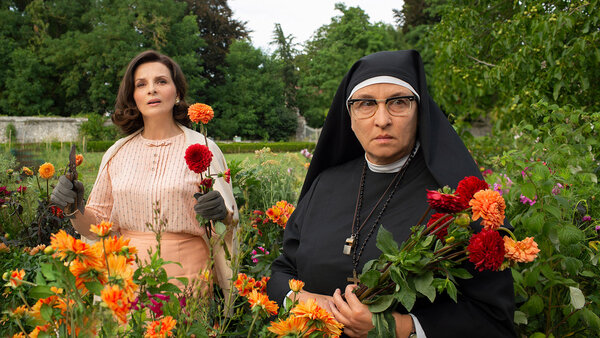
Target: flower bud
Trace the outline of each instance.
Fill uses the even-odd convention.
[[[450,244],[454,242],[455,241],[455,237],[453,236],[451,236],[445,239],[446,244]]]
[[[465,228],[463,227],[467,227],[471,222],[471,219],[469,215],[465,213],[458,214],[454,222],[459,226]]]
[[[10,277],[10,273],[8,271],[6,272],[2,275],[2,279],[5,281],[8,281]]]
[[[54,249],[52,246],[48,246],[43,250],[44,254],[49,255],[53,254],[55,250]]]
[[[122,247],[121,252],[122,253],[126,255],[130,254],[129,253],[129,247],[125,245],[125,246]]]

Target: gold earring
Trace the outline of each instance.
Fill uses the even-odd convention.
[[[180,99],[178,98],[176,98],[175,104],[179,104],[180,103]]]

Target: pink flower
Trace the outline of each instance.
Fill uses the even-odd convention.
[[[584,222],[590,221],[592,220],[591,216],[587,215],[583,217],[582,220]]]
[[[561,183],[557,183],[553,188],[552,190],[552,194],[554,195],[558,195],[560,193],[561,189],[565,188],[564,187]]]
[[[530,204],[528,205],[533,206],[537,201],[537,196],[534,197],[533,200],[532,200],[525,196],[521,194],[520,197],[520,202],[524,204]]]

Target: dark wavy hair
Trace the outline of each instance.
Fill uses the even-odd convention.
[[[175,121],[190,128],[191,122],[187,114],[188,105],[185,101],[188,87],[184,74],[178,64],[169,57],[153,50],[148,50],[139,54],[131,60],[123,77],[119,88],[115,106],[115,111],[111,117],[113,123],[120,128],[122,132],[128,135],[133,133],[143,127],[144,125],[142,116],[135,102],[133,95],[135,87],[135,83],[134,75],[137,68],[144,63],[153,62],[159,62],[165,65],[169,69],[177,91],[177,95],[180,99],[179,103],[174,105],[173,110],[173,117]]]

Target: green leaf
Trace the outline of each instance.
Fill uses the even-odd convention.
[[[40,309],[40,313],[43,319],[49,322],[52,320],[52,307],[47,304],[43,303]]]
[[[398,246],[397,242],[393,238],[392,232],[387,231],[382,225],[378,231],[376,245],[384,254],[393,255],[398,255],[399,253]]]
[[[521,307],[520,309],[526,313],[530,315],[533,315],[538,314],[542,312],[544,307],[543,299],[538,295],[532,295]]]
[[[581,272],[580,275],[587,277],[594,278],[596,277],[596,274],[594,272],[587,270],[585,270]]]
[[[360,279],[361,283],[365,284],[368,288],[373,288],[378,284],[381,273],[377,270],[370,270],[366,272],[362,274],[361,273]]]
[[[431,302],[433,302],[435,298],[436,294],[435,289],[432,285],[433,279],[433,274],[431,271],[419,276],[414,279],[415,287],[418,292],[428,297]]]
[[[160,290],[163,291],[177,293],[181,292],[181,291],[178,287],[173,284],[169,283],[164,283],[166,284],[161,285]]]
[[[221,222],[216,222],[214,226],[214,229],[217,234],[221,236],[226,233],[227,228],[225,224]]]
[[[41,298],[46,298],[50,296],[55,295],[55,293],[51,291],[50,286],[42,285],[32,287],[29,291],[29,294],[30,298],[40,299]]]
[[[525,286],[531,287],[535,286],[538,282],[540,274],[540,266],[536,266],[533,270],[525,273],[524,282]]]
[[[457,302],[457,289],[453,282],[449,280],[447,280],[446,283],[446,291],[447,293],[454,302]]]
[[[374,313],[372,317],[372,321],[374,328],[368,332],[368,338],[391,337],[395,337],[395,320],[390,311],[383,312]]]
[[[455,269],[451,269],[450,271],[453,277],[464,279],[469,279],[473,277],[466,269],[462,268],[457,268]]]
[[[518,310],[514,312],[514,323],[517,324],[522,324],[527,325],[528,321],[527,316],[524,312]]]
[[[533,199],[536,194],[536,190],[534,185],[530,182],[527,182],[521,185],[521,193],[527,197],[531,199]]]
[[[382,295],[384,296],[377,297],[377,299],[372,303],[368,304],[369,310],[373,313],[377,313],[382,312],[386,310],[391,307],[395,299],[396,298],[392,295]]]
[[[572,306],[576,309],[582,309],[585,304],[585,297],[580,289],[575,287],[569,286],[570,298],[570,302]]]
[[[54,266],[50,263],[46,263],[41,265],[41,271],[45,278],[50,281],[56,280],[55,273],[53,267]]]
[[[96,281],[90,281],[92,282],[88,282],[84,283],[87,289],[95,295],[99,296],[104,288],[102,284]]]
[[[539,332],[535,332],[535,333],[528,337],[531,338],[547,338],[547,336],[543,333]]]
[[[584,320],[590,328],[596,330],[596,332],[600,332],[600,319],[597,314],[596,314],[592,311],[586,308],[585,307],[582,311],[581,309],[581,315]]]
[[[413,307],[416,300],[416,292],[411,288],[407,286],[408,287],[402,287],[399,292],[398,291],[395,295],[396,299],[402,304],[407,311],[411,311],[412,307]]]

